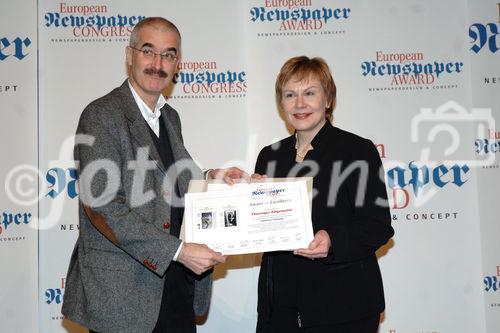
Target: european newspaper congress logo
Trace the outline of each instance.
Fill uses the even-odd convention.
[[[422,52],[392,52],[376,51],[373,58],[361,62],[360,67],[362,76],[370,80],[373,85],[367,89],[371,92],[390,91],[440,90],[457,88],[459,84],[452,80],[462,73],[464,69],[464,63],[460,60],[445,60],[429,58]]]
[[[260,26],[264,30],[257,33],[258,37],[288,36],[305,35],[309,36],[316,35],[330,35],[345,34],[345,30],[340,22],[345,21],[351,17],[351,9],[347,7],[337,8],[317,4],[311,0],[263,0],[260,6],[255,6],[250,9],[250,21]]]
[[[240,69],[234,70],[222,65],[216,61],[210,61],[185,61],[178,64],[178,70],[173,79],[175,86],[174,90],[170,98],[176,99],[183,98],[240,98],[246,96],[247,86],[247,81],[246,72]]]
[[[42,25],[51,31],[50,38],[51,42],[102,42],[127,41],[134,26],[139,22],[145,18],[145,16],[139,15],[129,15],[116,12],[111,10],[109,5],[105,4],[74,4],[58,3],[54,11],[44,13]]]
[[[475,23],[471,24],[468,31],[472,46],[471,46],[470,50],[476,54],[483,52],[497,53],[500,48],[500,40],[499,36],[500,26],[500,3],[497,3],[498,22],[480,23]]]

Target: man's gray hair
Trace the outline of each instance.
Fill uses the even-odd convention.
[[[152,26],[161,31],[173,31],[177,33],[180,41],[181,37],[180,33],[177,27],[173,23],[166,19],[161,17],[148,17],[135,25],[132,31],[129,42],[129,46],[134,47],[138,47],[139,33],[142,28],[146,26]]]

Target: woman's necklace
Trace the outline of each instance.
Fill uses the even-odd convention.
[[[305,158],[305,154],[303,155],[299,154],[298,150],[297,148],[296,157],[297,155],[300,159],[304,159]],[[307,152],[306,153],[307,155]]]
[[[306,145],[306,150],[302,153],[300,153],[298,152],[302,150],[299,148],[301,145],[297,137],[297,141],[296,156],[301,160],[303,160],[307,154],[307,153],[310,149],[310,143]]]

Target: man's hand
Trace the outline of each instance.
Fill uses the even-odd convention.
[[[219,263],[224,263],[227,257],[218,252],[213,251],[207,246],[203,244],[192,243],[188,243],[185,242],[182,244],[182,248],[176,260],[181,263],[195,273],[199,275],[210,269],[215,265]]]
[[[242,170],[236,167],[229,167],[231,168],[219,169],[213,169],[208,172],[207,179],[215,179],[222,180],[229,185],[233,185],[235,183],[234,180],[239,179],[243,179],[248,182],[250,178],[248,174]]]
[[[331,245],[331,241],[328,233],[324,230],[321,230],[316,233],[314,238],[309,245],[309,247],[304,249],[298,249],[294,251],[294,254],[302,256],[313,260],[319,258],[324,258],[328,255],[329,249]]]

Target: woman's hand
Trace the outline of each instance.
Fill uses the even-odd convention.
[[[263,174],[253,173],[255,174],[252,174],[250,178],[252,180],[250,181],[257,180],[255,181],[263,180],[267,178],[267,175]]]
[[[250,179],[249,175],[244,171],[236,167],[229,167],[231,168],[219,169],[210,169],[207,175],[207,179],[214,179],[223,180],[226,184],[230,185],[234,185],[236,180],[242,179],[248,182]]]
[[[294,250],[294,255],[299,255],[310,259],[312,260],[321,258],[325,258],[328,254],[331,245],[331,241],[328,233],[324,230],[320,230],[315,234],[314,238],[309,245],[308,248]]]

